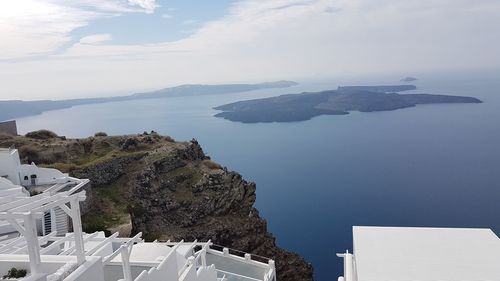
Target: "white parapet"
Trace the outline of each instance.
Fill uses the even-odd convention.
[[[500,240],[492,230],[476,228],[436,228],[414,227],[376,227],[354,226],[353,231],[353,254],[347,253],[338,255],[344,259],[344,276],[338,280],[347,281],[385,281],[389,280],[454,281],[500,280]]]

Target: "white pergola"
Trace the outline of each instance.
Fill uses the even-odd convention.
[[[52,233],[39,239],[37,233],[36,220],[42,218],[45,212],[49,211],[57,207],[61,208],[71,219],[74,233],[72,236],[75,242],[75,253],[78,265],[85,263],[85,256],[83,236],[80,212],[80,202],[86,199],[85,191],[72,194],[68,191],[58,193],[53,195],[45,193],[30,197],[0,197],[0,220],[8,221],[24,238],[26,242],[25,248],[27,248],[29,257],[30,269],[32,273],[40,273],[40,257],[41,253],[40,245],[41,239],[50,240],[49,238],[56,234]]]

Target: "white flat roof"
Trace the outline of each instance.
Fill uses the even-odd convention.
[[[152,262],[161,262],[164,258],[168,256],[172,249],[169,247],[161,243],[139,243],[134,245],[133,245],[129,260],[131,263]],[[121,262],[121,255],[117,255],[111,262]]]
[[[489,229],[432,228],[384,227],[370,227],[354,226],[353,231],[353,243],[358,281],[389,281],[393,280],[402,281],[443,281],[500,280],[500,239]]]

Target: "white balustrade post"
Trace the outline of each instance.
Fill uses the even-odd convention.
[[[30,268],[31,273],[40,273],[40,262],[41,264],[40,255],[40,250],[37,232],[36,226],[33,215],[31,213],[24,216],[24,223],[25,233],[24,233],[27,245],[29,258]]]
[[[85,254],[83,236],[82,226],[81,222],[80,211],[79,201],[76,199],[70,202],[72,216],[71,216],[74,234],[75,242],[75,246],[77,258],[77,263],[80,265],[84,263],[85,261]]]
[[[343,280],[346,281],[357,281],[356,273],[355,272],[353,255],[347,251],[346,252],[346,253],[341,254],[337,254],[338,257],[342,257],[344,260],[344,273]]]
[[[206,253],[207,253],[206,249],[203,249],[201,253],[201,262],[203,267],[206,267],[207,263],[206,265]]]
[[[124,279],[126,281],[133,281],[132,277],[130,264],[129,260],[130,256],[128,248],[126,245],[122,245],[120,249],[122,262],[123,271]]]
[[[276,274],[275,261],[273,260],[269,260],[268,263],[272,269],[273,279],[275,281],[276,281]]]

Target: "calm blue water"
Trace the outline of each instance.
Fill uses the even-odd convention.
[[[220,163],[242,173],[244,177],[257,183],[257,207],[268,221],[270,231],[275,235],[280,246],[299,253],[314,264],[317,281],[336,280],[330,270],[341,272],[342,262],[333,254],[352,248],[351,225],[475,227],[491,227],[500,235],[500,95],[500,78],[477,76],[473,79],[424,77],[415,83],[419,88],[418,92],[475,96],[483,100],[484,104],[429,105],[389,112],[367,113],[355,113],[345,116],[321,116],[308,121],[292,123],[240,124],[212,117],[215,112],[211,107],[238,100],[311,90],[335,88],[339,84],[356,84],[355,81],[335,81],[327,83],[311,83],[289,89],[257,91],[241,94],[134,101],[84,106],[51,112],[17,120],[22,133],[46,127],[68,137],[86,137],[100,130],[112,134],[127,134],[153,130],[170,135],[179,140],[198,138],[207,154]],[[387,79],[366,80],[361,84],[398,83]]]

